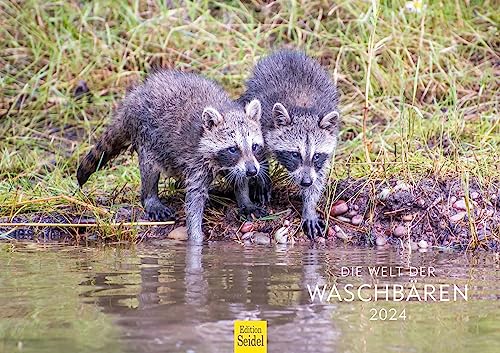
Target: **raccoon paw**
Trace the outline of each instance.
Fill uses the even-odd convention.
[[[239,213],[239,214],[245,218],[251,218],[253,214],[254,218],[259,218],[264,217],[268,215],[268,213],[264,208],[254,205],[250,205],[252,206],[244,206],[240,208]]]
[[[251,196],[253,201],[260,205],[265,205],[270,203],[271,197],[271,183],[269,182],[264,182],[259,180],[253,185],[251,185]]]
[[[145,212],[148,218],[152,221],[164,221],[173,220],[174,218],[175,212],[171,209],[159,202],[154,204],[147,207],[146,206]]]
[[[302,227],[304,232],[309,239],[313,241],[316,236],[324,236],[325,228],[325,222],[318,217],[310,219],[304,219],[303,222]]]

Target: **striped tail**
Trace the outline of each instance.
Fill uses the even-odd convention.
[[[110,126],[104,133],[96,144],[81,161],[77,171],[77,179],[80,187],[84,185],[92,174],[97,170],[100,169],[106,165],[108,161],[115,157],[130,145],[130,137],[121,124],[116,124],[119,126]]]

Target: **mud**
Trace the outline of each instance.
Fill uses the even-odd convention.
[[[332,216],[327,212],[322,212],[323,217],[329,221],[326,243],[346,242],[361,246],[409,246],[417,248],[422,239],[429,247],[457,249],[481,249],[500,252],[500,182],[490,182],[488,188],[481,188],[476,180],[471,180],[467,193],[461,181],[456,179],[443,180],[428,178],[411,185],[394,179],[387,181],[379,181],[360,179],[347,179],[333,182],[329,186],[319,210],[329,210],[334,201],[345,201],[348,207],[344,213]],[[178,210],[176,225],[110,229],[105,227],[101,228],[21,227],[0,227],[0,240],[60,241],[74,243],[101,241],[146,241],[166,238],[173,229],[184,224],[183,197],[182,193],[176,193],[163,200]],[[274,190],[271,204],[267,208],[270,213],[269,217],[253,221],[253,231],[272,235],[285,224],[289,228],[289,242],[308,242],[300,229],[300,198],[292,186],[281,186]],[[209,240],[230,240],[248,244],[248,236],[244,237],[240,229],[244,221],[239,215],[228,191],[216,189],[212,192],[205,216],[204,230]],[[32,213],[0,218],[0,222],[23,223],[27,222],[48,223],[91,223],[96,221],[91,214],[78,214],[74,208],[68,207],[55,214]],[[114,213],[113,222],[146,220],[140,206],[125,203]],[[108,204],[104,199],[102,204]]]

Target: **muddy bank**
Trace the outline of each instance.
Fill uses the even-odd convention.
[[[469,185],[468,190],[464,190],[461,181],[456,179],[440,180],[428,178],[411,185],[397,180],[379,181],[360,179],[348,179],[334,182],[329,185],[320,208],[330,212],[322,212],[329,225],[326,239],[317,239],[321,243],[347,242],[365,246],[410,247],[414,249],[431,247],[460,249],[477,248],[500,252],[500,182],[493,182],[486,190],[473,180]],[[230,240],[249,245],[258,244],[308,242],[300,228],[300,199],[292,186],[276,188],[273,192],[273,199],[268,208],[270,215],[262,219],[245,221],[239,217],[227,191],[214,189],[205,216],[205,233],[210,240]],[[0,227],[0,240],[64,241],[68,242],[109,241],[144,241],[168,238],[185,239],[185,233],[181,227],[185,224],[182,206],[183,194],[177,193],[164,200],[178,209],[178,220],[175,225],[130,227],[126,226],[112,228],[104,226],[99,228],[81,227]],[[3,217],[0,222],[27,223],[89,223],[96,222],[91,213],[77,213],[73,207],[66,207],[55,213],[45,214],[37,213],[17,215],[13,218]],[[114,214],[113,222],[145,221],[141,207],[123,203]]]

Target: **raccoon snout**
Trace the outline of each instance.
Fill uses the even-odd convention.
[[[302,187],[308,187],[312,185],[313,183],[313,181],[309,175],[306,175],[301,179],[300,184]]]
[[[252,177],[258,174],[258,167],[251,161],[247,161],[246,163],[245,161],[246,176],[248,177]]]

